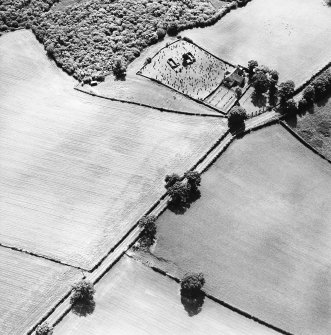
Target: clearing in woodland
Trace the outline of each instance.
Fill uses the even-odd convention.
[[[102,335],[110,334],[123,335],[131,334],[142,335],[152,334],[163,335],[173,334],[190,335],[213,334],[234,335],[245,335],[249,334],[260,335],[276,335],[276,333],[221,306],[205,297],[199,304],[185,304],[184,299],[181,303],[181,297],[179,293],[179,286],[176,282],[157,273],[126,256],[96,285],[95,301],[96,305],[94,312],[86,318],[70,313],[55,329],[54,335],[72,335],[76,334],[87,335],[95,334]]]
[[[331,334],[331,312],[330,305],[331,279],[331,206],[331,173],[330,164],[309,150],[280,125],[276,125],[260,130],[233,143],[216,163],[202,176],[201,196],[187,211],[184,215],[177,215],[167,210],[157,221],[157,242],[153,253],[165,262],[154,260],[155,264],[180,278],[188,271],[203,272],[206,278],[206,291],[230,304],[275,326],[295,334],[309,335],[313,334],[326,335]]]
[[[58,68],[47,58],[43,48],[30,31],[17,31],[0,37],[0,110],[0,159],[1,219],[0,243],[21,248],[74,265],[90,269],[104,256],[164,192],[163,181],[165,174],[175,172],[182,173],[193,166],[227,129],[224,119],[180,115],[171,113],[162,113],[157,110],[99,99],[73,90],[74,81]]]
[[[1,299],[0,308],[0,334],[20,335],[25,334],[68,292],[74,282],[78,280],[82,277],[82,273],[78,270],[43,259],[20,252],[0,247],[0,295]]]

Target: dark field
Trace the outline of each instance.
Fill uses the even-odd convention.
[[[329,97],[323,100],[309,108],[301,115],[289,118],[287,121],[288,125],[295,131],[307,142],[327,158],[331,161],[331,93]]]

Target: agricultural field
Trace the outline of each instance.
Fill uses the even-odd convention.
[[[0,281],[0,295],[1,299],[0,308],[0,334],[20,335],[25,334],[68,292],[74,282],[80,279],[82,275],[78,270],[43,259],[32,256],[5,248],[0,247],[0,268],[1,272]]]
[[[162,113],[157,110],[99,99],[73,90],[74,81],[47,59],[42,47],[29,31],[18,31],[0,37],[0,71],[2,75],[0,79],[0,123],[1,127],[0,144],[1,222],[0,243],[21,248],[74,265],[90,269],[104,256],[163,193],[163,179],[167,173],[175,171],[182,173],[193,166],[227,129],[225,119]]]
[[[215,90],[221,83],[224,78],[225,71],[233,72],[234,68],[211,55],[197,46],[189,42],[183,40],[179,40],[162,49],[152,58],[151,62],[147,64],[141,69],[140,74],[144,76],[155,80],[165,85],[174,89],[179,92],[189,96],[194,99],[199,100],[203,100]],[[187,62],[183,59],[183,55],[191,55]]]
[[[157,273],[126,256],[96,285],[95,309],[92,314],[84,318],[71,313],[55,328],[54,335],[69,335],[78,334],[85,335],[96,334],[100,335],[113,334],[120,335],[135,334],[139,335],[155,334],[159,335],[166,334],[204,334],[245,335],[249,334],[260,335],[275,335],[276,333],[221,306],[205,297],[200,314],[190,317],[181,302],[179,291],[179,284]]]
[[[331,19],[331,6],[327,6],[324,0],[253,0],[244,7],[231,12],[213,26],[188,30],[180,34],[190,38],[213,54],[234,64],[246,65],[249,60],[255,59],[260,63],[275,69],[280,73],[280,80],[294,80],[297,87],[328,63],[331,57],[330,39]]]
[[[300,115],[293,116],[287,119],[287,124],[296,132],[308,143],[327,158],[331,161],[331,94],[328,97],[324,99],[310,107]]]
[[[156,258],[145,257],[148,263],[160,267],[180,278],[188,271],[201,272],[205,274],[207,292],[234,306],[271,324],[294,334],[309,335],[313,334],[326,335],[331,333],[331,311],[329,307],[331,283],[331,263],[330,259],[331,249],[331,193],[331,172],[330,165],[299,142],[281,124],[259,130],[233,143],[216,163],[202,176],[201,197],[182,215],[176,215],[168,209],[157,221],[157,241],[152,250]]]

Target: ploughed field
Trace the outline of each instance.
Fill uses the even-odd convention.
[[[145,65],[141,70],[141,74],[147,77],[158,81],[165,85],[174,89],[179,92],[198,100],[203,100],[219,86],[224,78],[224,75],[227,70],[233,72],[234,68],[211,55],[197,46],[186,41],[180,40],[162,49],[152,58],[151,62]],[[189,60],[185,63],[183,59],[183,55],[189,55]]]
[[[81,317],[71,313],[65,317],[61,323],[55,328],[54,335],[71,335],[75,334],[88,335],[93,334],[104,335],[111,334],[122,335],[133,334],[142,335],[152,334],[163,335],[167,334],[196,335],[204,334],[245,335],[251,334],[258,335],[275,335],[276,333],[221,306],[206,298],[200,304],[195,316],[190,317],[188,313],[193,313],[192,306],[182,304],[178,284],[172,280],[159,274],[126,256],[96,285],[95,310],[86,317]]]
[[[163,180],[165,175],[174,171],[181,173],[190,168],[225,131],[227,125],[223,119],[188,116],[160,112],[156,110],[95,98],[73,90],[74,81],[47,59],[43,48],[29,31],[17,31],[0,37],[0,174],[0,243],[20,248],[70,264],[90,269],[104,256],[163,193]]]
[[[153,252],[161,261],[153,260],[157,265],[179,277],[188,271],[201,271],[205,274],[207,292],[252,315],[292,333],[307,335],[315,334],[326,335],[331,333],[331,315],[330,302],[331,280],[331,192],[331,165],[319,157],[294,138],[291,134],[280,125],[275,125],[258,131],[234,142],[214,165],[202,177],[201,196],[187,211],[184,215],[177,215],[167,210],[157,221],[157,242]]]
[[[310,107],[300,115],[292,117],[287,120],[288,125],[304,139],[308,143],[327,158],[331,161],[331,93],[328,97]]]
[[[212,53],[234,64],[246,65],[250,59],[255,59],[261,64],[266,65],[279,71],[281,80],[294,80],[298,86],[309,78],[330,61],[331,55],[330,41],[331,19],[331,7],[326,5],[324,0],[253,0],[244,7],[231,12],[214,25],[206,28],[197,28],[182,32],[181,36],[186,36]]]
[[[25,334],[59,301],[69,290],[74,282],[78,280],[82,277],[82,273],[78,270],[43,259],[20,252],[0,247],[0,295],[1,299],[0,310],[0,334],[20,335]]]

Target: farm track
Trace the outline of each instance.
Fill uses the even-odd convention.
[[[236,137],[274,122],[277,122],[281,116],[275,112],[268,112],[247,121],[245,131],[237,134],[232,134],[228,132],[219,139],[213,146],[192,168],[200,173],[204,173],[227,148]],[[91,272],[85,274],[86,279],[91,281],[95,284],[115,265],[126,252],[137,240],[141,232],[141,229],[137,222],[136,225],[124,236],[122,240],[106,257],[99,266],[98,266]],[[71,310],[70,301],[69,296],[70,298],[71,288],[66,294],[33,328],[28,331],[28,335],[32,334],[38,324],[45,321],[54,326],[60,322]],[[167,204],[170,197],[164,194],[146,214],[153,215],[157,217],[167,208]],[[281,333],[290,335],[290,333],[284,331]],[[220,303],[222,303],[215,298],[213,300]],[[254,321],[259,320],[253,317],[251,317]],[[264,322],[260,320],[256,322]],[[227,307],[225,303],[222,304]]]
[[[208,114],[204,113],[202,114],[186,112],[162,108],[160,108],[146,104],[141,103],[137,102],[120,99],[108,97],[94,93],[83,90],[77,86],[74,89],[80,92],[99,98],[129,104],[148,108],[162,112],[164,112],[178,114],[189,116],[211,117],[221,118],[225,118],[224,114],[218,110],[216,111],[220,114],[219,115],[213,114]],[[208,105],[205,105],[208,107],[214,109],[214,108]],[[190,97],[189,98],[194,101],[198,102]],[[165,84],[159,83],[163,86]],[[173,90],[175,90],[170,87],[169,88]]]

